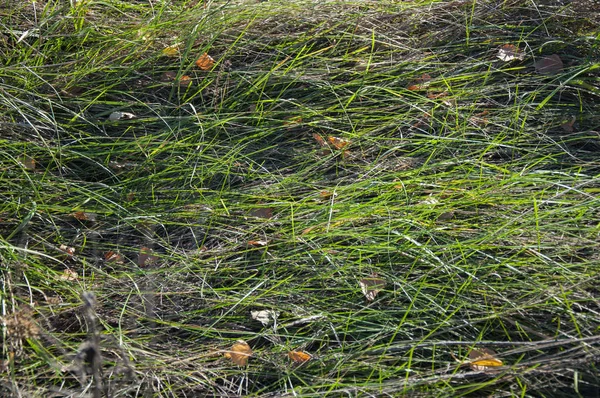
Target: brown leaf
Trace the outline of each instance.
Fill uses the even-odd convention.
[[[108,262],[119,264],[123,264],[123,259],[122,255],[117,252],[111,251],[105,252],[104,257],[105,261]]]
[[[570,133],[574,132],[574,128],[573,127],[577,117],[573,116],[570,121],[567,121],[561,124],[562,129],[566,132]]]
[[[205,52],[197,59],[195,63],[197,67],[201,69],[206,71],[211,69],[214,65],[215,64],[215,60],[209,55]]]
[[[271,219],[273,216],[273,208],[268,207],[266,208],[260,208],[252,209],[250,212],[250,216],[260,218]]]
[[[423,89],[427,87],[428,83],[431,79],[430,75],[426,73],[417,78],[406,88],[411,91],[415,91]]]
[[[225,357],[231,359],[236,365],[241,366],[247,366],[249,357],[253,355],[253,352],[249,345],[243,340],[239,340],[235,343],[234,343],[230,350],[224,354]]]
[[[80,211],[71,214],[74,218],[80,221],[86,221],[95,222],[97,218],[97,216],[95,213],[91,213]]]
[[[29,170],[35,170],[36,166],[36,162],[35,159],[25,155],[19,159],[20,164],[26,169]]]
[[[364,278],[359,281],[359,283],[362,292],[368,301],[373,301],[379,292],[384,288],[385,288],[386,282],[375,274],[372,277]]]
[[[293,362],[298,363],[303,363],[311,360],[312,356],[308,353],[301,351],[290,351],[289,353],[288,351],[288,356]]]
[[[142,247],[138,256],[138,266],[142,267],[146,266],[150,266],[154,264],[158,261],[158,257],[153,254],[153,250],[150,248],[146,247]]]
[[[535,63],[535,69],[537,73],[545,75],[550,75],[558,73],[563,70],[563,63],[561,59],[557,54],[552,54],[554,55],[543,57]]]

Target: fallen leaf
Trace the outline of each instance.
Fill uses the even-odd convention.
[[[158,261],[158,257],[153,254],[153,250],[150,248],[146,247],[142,247],[138,256],[138,266],[142,267],[146,266],[150,266],[154,264]]]
[[[162,50],[162,54],[168,57],[175,58],[173,57],[178,57],[180,45],[179,44],[176,44],[166,47]]]
[[[60,250],[66,253],[70,256],[73,256],[75,252],[75,248],[73,247],[69,247],[63,244],[62,243],[59,247]]]
[[[309,354],[305,352],[301,351],[288,351],[288,356],[293,362],[298,363],[303,363],[311,360],[312,356]]]
[[[359,281],[359,284],[361,288],[362,294],[366,297],[367,301],[373,301],[377,295],[385,286],[386,282],[375,274],[372,277],[364,278]]]
[[[234,343],[230,350],[224,354],[225,357],[231,359],[236,365],[241,366],[247,366],[249,357],[253,355],[253,352],[250,347],[244,340],[239,340],[235,343]]]
[[[523,60],[526,54],[521,53],[517,47],[512,44],[504,44],[499,50],[497,56],[501,60],[505,62],[511,61],[516,59]]]
[[[574,132],[574,128],[573,127],[577,117],[573,116],[570,121],[567,121],[561,124],[562,129],[566,132],[570,133]]]
[[[206,52],[200,56],[196,61],[195,64],[202,70],[209,70],[214,66],[215,60],[209,55]]]
[[[177,73],[172,71],[168,71],[161,74],[160,79],[161,81],[168,82],[172,81],[176,79]]]
[[[554,55],[543,57],[535,63],[535,69],[537,73],[545,75],[550,75],[555,74],[563,70],[563,63],[561,59],[557,54],[552,54]]]
[[[327,146],[326,142],[319,134],[313,133],[312,135],[313,137],[317,142],[320,146],[325,147]]]
[[[119,264],[123,264],[123,258],[121,254],[117,252],[111,251],[109,251],[104,254],[104,258],[106,262],[109,262]]]
[[[286,126],[291,127],[298,124],[302,123],[303,120],[301,116],[296,116],[294,117],[290,117],[285,120],[284,120],[283,124]]]
[[[19,159],[19,162],[22,166],[23,167],[28,170],[35,170],[36,166],[36,162],[35,159],[25,155]]]
[[[268,326],[276,321],[280,313],[279,311],[269,310],[262,310],[258,311],[251,311],[251,318],[259,322],[264,326]]]
[[[74,218],[80,221],[85,221],[94,222],[97,220],[97,216],[95,213],[91,213],[80,211],[78,211],[71,214]]]
[[[428,83],[431,79],[430,75],[426,73],[417,78],[406,88],[411,91],[415,91],[423,89],[427,87]]]
[[[302,229],[301,235],[305,235],[309,233],[314,229],[317,227],[314,226],[312,227],[308,227],[303,230]]]
[[[332,192],[327,190],[324,190],[320,192],[319,195],[322,199],[327,199],[332,197],[337,197],[338,194],[336,192]]]
[[[109,116],[109,121],[116,121],[122,119],[131,119],[135,118],[135,115],[131,113],[127,112],[121,112],[115,111],[117,112],[112,112]]]
[[[78,280],[78,274],[74,271],[70,269],[65,269],[60,277],[61,280],[68,281],[74,281]]]
[[[267,246],[268,242],[264,240],[251,240],[246,243],[250,246],[257,247],[262,247]]]
[[[478,349],[474,349],[469,353],[469,357],[470,361],[468,362],[471,369],[478,371],[483,371],[488,370],[492,367],[498,367],[503,365],[503,362],[495,357],[496,353],[492,350],[487,348],[482,348]]]
[[[257,208],[250,211],[250,216],[260,218],[271,219],[273,216],[273,209],[268,207],[266,208]]]
[[[186,75],[184,75],[180,78],[179,83],[179,85],[183,87],[186,87],[192,84],[192,80],[190,76]]]
[[[351,143],[350,141],[346,140],[337,137],[331,136],[327,136],[327,141],[336,149],[342,149]]]
[[[427,93],[427,98],[431,99],[435,99],[442,98],[448,96],[448,92],[435,93],[430,91],[430,92]]]

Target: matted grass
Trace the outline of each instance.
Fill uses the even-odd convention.
[[[600,231],[599,41],[597,5],[580,0],[564,6],[555,1],[329,1],[145,2],[51,1],[3,3],[1,7],[0,134],[0,246],[3,334],[1,395],[6,396],[285,396],[592,396],[599,394],[600,325],[598,240]],[[245,340],[254,352],[247,366],[238,366],[224,355],[237,340]],[[492,348],[503,366],[468,366],[470,351]],[[551,54],[561,57],[563,69],[540,75],[533,65]],[[496,58],[501,45],[518,45],[525,59],[506,62]],[[291,350],[309,352],[313,359],[298,365],[287,357]],[[207,71],[194,64],[206,52],[216,61]],[[364,295],[365,278],[377,281],[378,294]],[[254,318],[258,310],[271,317],[264,324]]]

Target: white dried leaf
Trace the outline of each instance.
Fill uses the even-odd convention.
[[[135,115],[131,113],[127,112],[123,112],[115,111],[110,114],[108,119],[111,121],[114,121],[122,119],[131,119],[135,118]]]
[[[517,47],[511,44],[506,44],[500,48],[496,57],[505,62],[511,61],[516,59],[519,60],[523,60],[526,54],[521,53]]]
[[[269,310],[262,310],[258,311],[251,311],[251,315],[252,319],[259,321],[263,326],[267,326],[275,322],[277,319],[280,313],[279,311]]]

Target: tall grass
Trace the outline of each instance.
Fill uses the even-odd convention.
[[[1,392],[7,396],[341,396],[597,396],[600,345],[598,304],[599,134],[598,17],[584,0],[565,5],[527,1],[384,2],[197,2],[50,1],[2,3],[0,93],[0,246],[3,335]],[[254,352],[247,366],[239,366],[224,356],[238,339],[246,341]],[[492,348],[503,366],[476,367],[473,351]],[[556,53],[565,65],[551,74],[536,73],[535,62]],[[505,62],[497,58],[500,46],[517,45],[525,59]],[[369,301],[360,288],[370,277],[386,285]],[[287,357],[292,350],[310,353],[312,360],[298,365]],[[205,52],[216,61],[205,71],[194,64]],[[268,321],[253,319],[253,311],[270,311]]]

